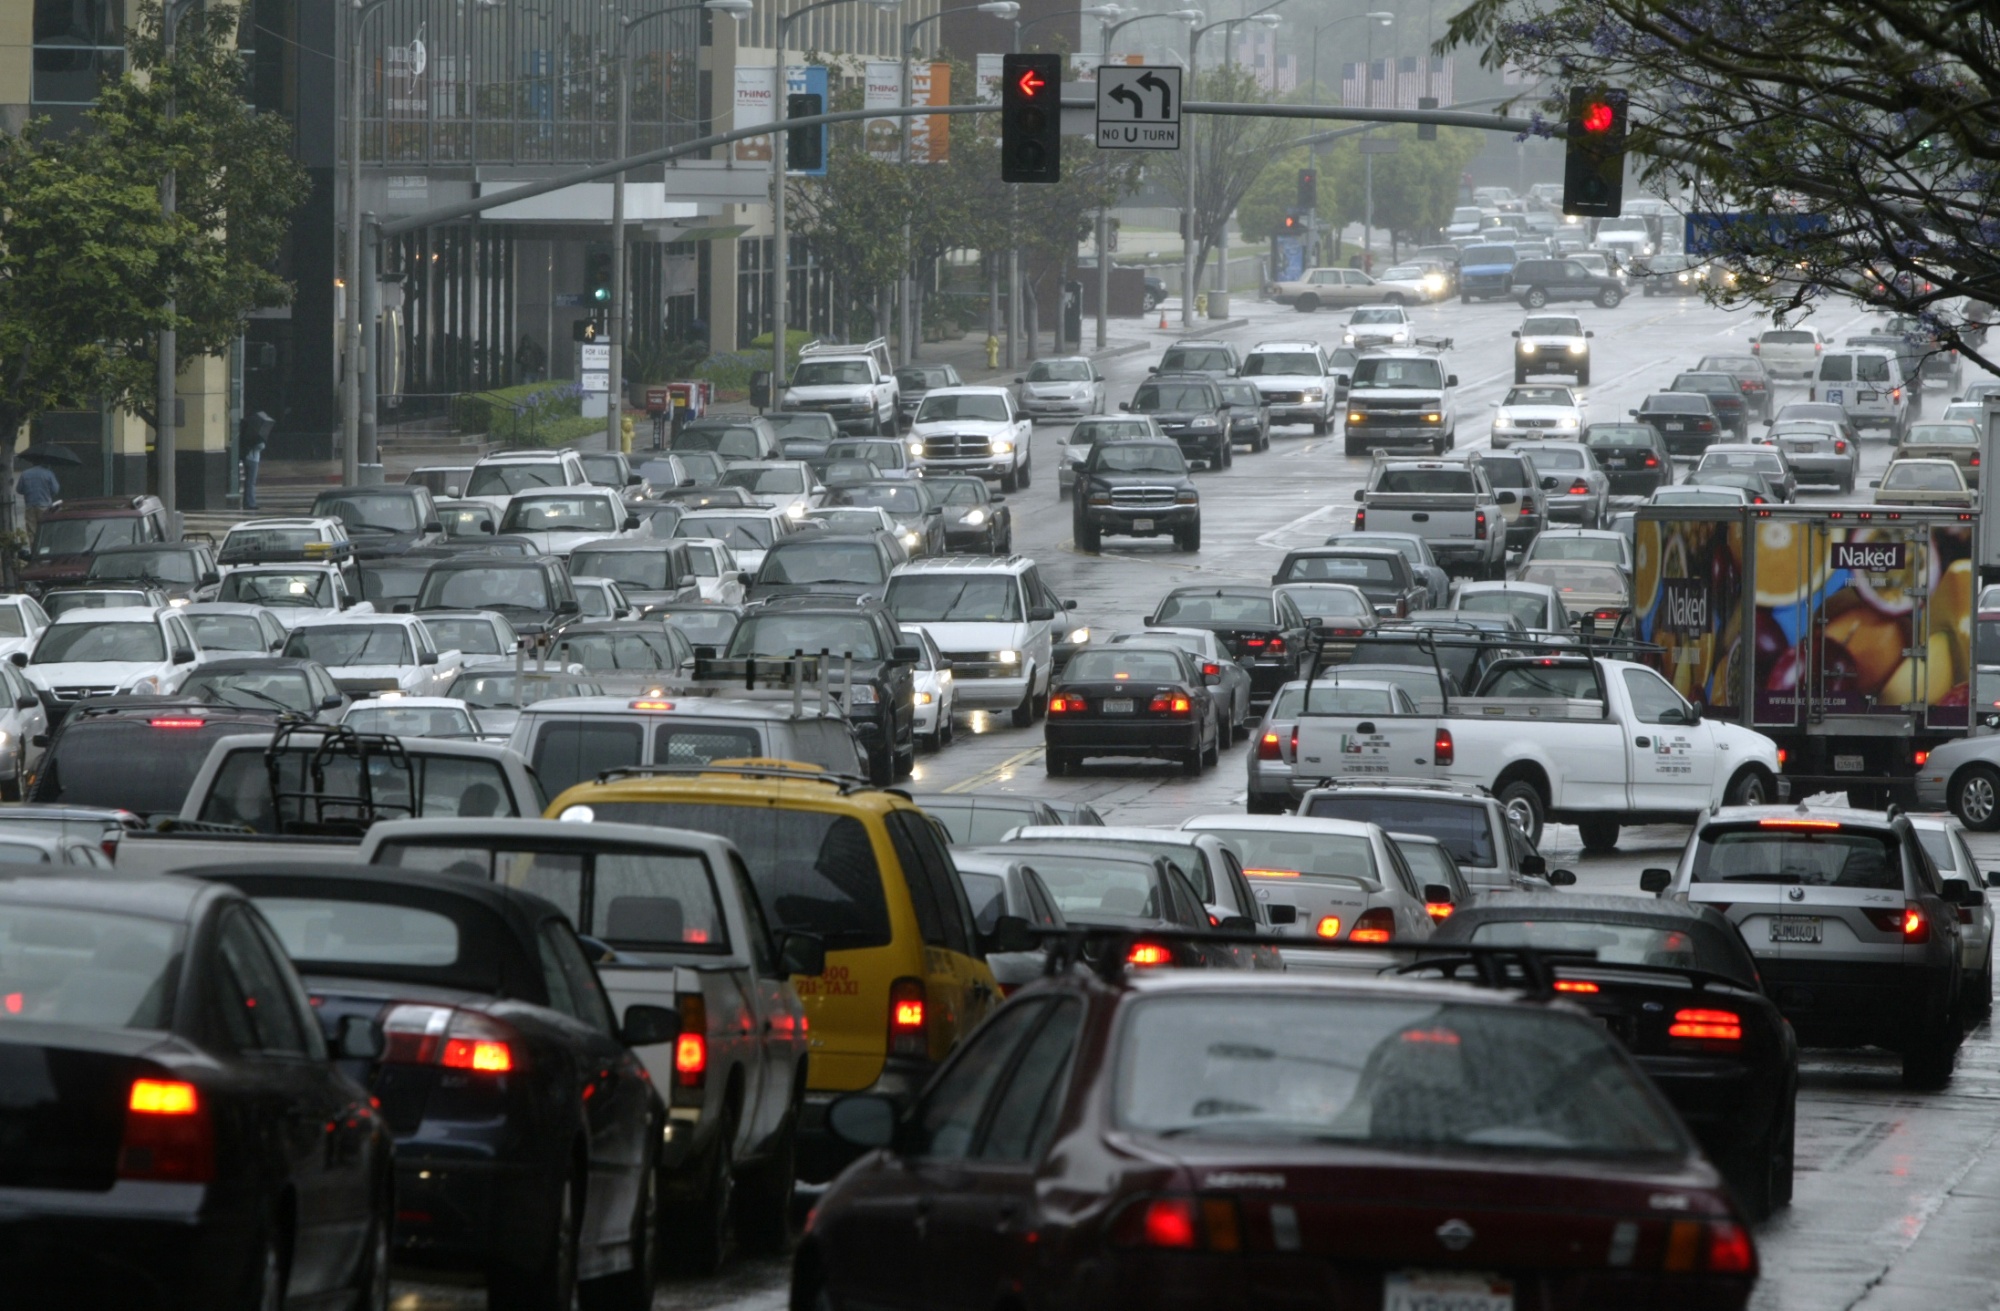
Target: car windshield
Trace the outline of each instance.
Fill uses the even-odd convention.
[[[967,421],[1002,423],[1008,420],[1008,407],[1004,396],[984,393],[933,393],[925,396],[915,417],[915,423]]]
[[[1494,590],[1462,593],[1457,600],[1457,609],[1474,613],[1504,615],[1516,618],[1525,628],[1538,629],[1546,626],[1549,621],[1547,601],[1543,595],[1526,591]]]
[[[517,497],[510,502],[500,524],[500,532],[614,532],[619,529],[620,519],[610,498],[600,495],[536,495]]]
[[[776,534],[770,518],[761,515],[728,516],[704,515],[683,517],[675,527],[675,536],[686,537],[718,538],[736,550],[762,551],[769,547]]]
[[[1263,403],[1260,393],[1251,385],[1243,382],[1225,381],[1218,384],[1218,390],[1225,403],[1253,410]],[[1257,416],[1253,414],[1238,417],[1254,420]]]
[[[1367,836],[1251,828],[1206,827],[1202,830],[1224,838],[1238,852],[1248,877],[1303,878],[1343,877],[1379,880],[1382,876],[1375,863],[1371,841]],[[1312,710],[1323,711],[1319,695],[1312,697]]]
[[[664,590],[670,586],[670,560],[665,550],[593,550],[580,548],[571,555],[570,567],[574,577],[592,577],[608,579],[627,586],[647,590]]]
[[[86,554],[111,546],[130,544],[139,540],[140,519],[135,517],[106,518],[46,519],[37,527],[34,543],[34,555],[39,558]]]
[[[1171,913],[1160,904],[1163,890],[1155,867],[1142,860],[1023,849],[1056,906],[1070,922],[1094,923],[1168,919]]]
[[[1422,495],[1426,496],[1472,494],[1478,491],[1478,483],[1470,468],[1460,466],[1431,468],[1392,468],[1384,470],[1371,490],[1384,493]]]
[[[781,439],[830,440],[837,435],[837,424],[832,416],[819,413],[772,413],[765,416],[767,421]]]
[[[666,634],[633,629],[624,631],[569,632],[561,636],[556,642],[556,659],[562,664],[580,664],[589,672],[628,670],[659,670],[677,668],[679,661],[678,654]]]
[[[0,637],[18,637],[27,635],[22,611],[18,605],[10,605],[0,604]]]
[[[0,906],[0,991],[7,1001],[3,1024],[39,1024],[101,1029],[167,1030],[173,1020],[185,933],[181,925],[127,914],[17,904]],[[35,1059],[12,1063],[34,1074],[21,1074],[29,1107],[60,1105],[47,1058],[31,1046],[16,1049]],[[38,1153],[18,1138],[10,1150],[11,1169],[34,1160]],[[9,1037],[32,1045],[36,1039],[16,1032]]]
[[[1525,320],[1519,332],[1522,337],[1552,336],[1579,337],[1583,335],[1581,325],[1577,319],[1564,317],[1532,317]]]
[[[1131,404],[1133,409],[1142,412],[1195,411],[1215,408],[1218,399],[1214,391],[1204,384],[1143,384],[1137,391]]]
[[[1964,488],[1955,464],[1923,461],[1896,461],[1890,465],[1881,482],[1883,490],[1942,492],[1958,492]]]
[[[1183,476],[1188,472],[1185,459],[1177,445],[1158,442],[1111,442],[1100,444],[1093,449],[1088,468],[1094,472],[1154,474],[1169,476]]]
[[[1758,337],[1762,345],[1811,345],[1815,339],[1813,333],[1808,331],[1788,330],[1767,330]]]
[[[1563,592],[1582,592],[1594,595],[1615,595],[1622,598],[1626,592],[1624,575],[1619,565],[1586,562],[1548,563],[1536,560],[1519,572],[1520,581],[1546,585]]]
[[[1552,661],[1537,661],[1527,664],[1508,665],[1493,670],[1478,690],[1478,696],[1502,698],[1603,700],[1603,693],[1593,667]]]
[[[231,614],[190,614],[185,617],[203,651],[261,652],[267,650],[268,642],[255,616]]]
[[[887,653],[882,649],[874,623],[862,615],[780,612],[747,615],[732,634],[726,653],[730,658],[788,656],[797,652],[817,653],[823,650],[836,657],[852,654],[856,660],[872,661],[883,659]]]
[[[1846,828],[1834,821],[1802,819],[1794,824],[1770,820],[1754,828],[1711,828],[1698,835],[1691,866],[1691,879],[1701,883],[1777,883],[1902,891],[1904,884],[1901,857],[1894,836],[1867,830]]]
[[[439,650],[456,650],[465,655],[510,655],[514,648],[512,644],[503,642],[501,633],[494,622],[484,617],[455,617],[425,616],[425,623]]]
[[[323,539],[318,529],[313,527],[283,528],[264,527],[260,528],[237,528],[229,531],[220,548],[220,556],[226,562],[284,553],[291,554],[303,552],[309,546],[321,543]]]
[[[829,444],[827,455],[828,462],[853,461],[872,464],[879,469],[899,469],[905,467],[906,446],[898,441],[874,439],[843,439]]]
[[[1695,488],[1669,488],[1656,491],[1651,499],[1651,504],[1662,505],[1705,504],[1742,504],[1740,496],[1728,495],[1719,490],[1703,490]]]
[[[44,631],[31,659],[32,664],[147,662],[162,661],[166,654],[163,634],[159,626],[149,622],[81,622],[55,625]]]
[[[922,392],[932,388],[950,385],[946,380],[946,376],[941,370],[920,368],[904,368],[897,370],[895,375],[900,389],[905,392]]]
[[[496,517],[490,506],[480,505],[448,505],[439,507],[440,521],[448,537],[484,536],[492,532],[497,525]]]
[[[1149,420],[1141,419],[1133,420],[1100,419],[1080,421],[1070,433],[1066,444],[1074,448],[1080,446],[1086,448],[1111,440],[1130,437],[1139,438],[1155,435],[1155,430]]]
[[[313,625],[294,629],[287,641],[284,654],[290,657],[311,659],[328,668],[348,666],[408,666],[416,663],[408,631],[397,623],[371,625]]]
[[[887,567],[882,554],[874,542],[866,539],[847,539],[787,543],[768,553],[757,576],[759,584],[811,585],[816,584],[860,584],[874,587],[887,579]]]
[[[1784,467],[1781,458],[1773,451],[1711,451],[1706,452],[1697,466],[1697,471],[1706,471],[1717,468],[1732,469],[1747,469],[1781,475]]]
[[[1396,582],[1396,572],[1392,563],[1384,558],[1356,555],[1305,555],[1291,559],[1282,576],[1286,581],[1323,580],[1339,581],[1356,585],[1370,583],[1386,586]]]
[[[358,967],[445,968],[457,963],[460,951],[460,926],[448,915],[414,906],[343,898],[257,897],[255,903],[276,934],[288,957],[321,965]]]
[[[1392,688],[1341,685],[1337,682],[1318,681],[1308,690],[1300,690],[1286,699],[1284,713],[1289,716],[1308,714],[1342,715],[1349,714],[1388,714],[1401,712],[1402,708]],[[1272,718],[1278,718],[1280,712],[1274,708]]]
[[[1273,376],[1320,376],[1325,370],[1317,355],[1301,352],[1261,352],[1251,354],[1245,361],[1242,371],[1244,377]]]
[[[664,619],[666,624],[680,631],[692,646],[706,646],[720,649],[726,646],[740,621],[739,616],[731,610],[720,608],[706,608],[699,610],[674,610],[666,612]]]
[[[1904,445],[1932,445],[1977,446],[1979,441],[1978,431],[1970,425],[1960,424],[1916,424],[1908,429],[1903,441]]]
[[[170,549],[100,554],[92,559],[86,576],[92,580],[161,582],[173,584],[194,585],[197,581],[196,561],[188,552]]]
[[[1210,590],[1171,594],[1162,600],[1154,615],[1155,622],[1162,624],[1216,623],[1268,625],[1274,623],[1275,605],[1269,594],[1234,594]]]
[[[1128,1006],[1119,1037],[1112,1103],[1115,1122],[1128,1132],[1159,1136],[1365,1144],[1380,1149],[1435,1153],[1643,1157],[1680,1157],[1689,1149],[1676,1119],[1645,1078],[1592,1018],[1521,1006],[1355,997],[1329,1008],[1321,998],[1230,990],[1227,995],[1151,996]]]
[[[417,609],[466,610],[493,609],[527,611],[548,611],[554,607],[547,579],[541,567],[477,567],[440,570],[425,579]]]
[[[414,533],[421,529],[416,496],[404,494],[383,494],[343,493],[335,496],[322,496],[315,501],[311,513],[316,517],[334,517],[340,519],[349,535]],[[481,470],[474,469],[473,482],[478,482]],[[479,490],[476,486],[468,489],[467,495],[477,494]]]
[[[922,573],[898,575],[890,580],[885,603],[900,623],[957,622],[1020,622],[1025,618],[1019,584],[1013,574],[975,573]]]
[[[1412,282],[1421,280],[1428,271],[1425,266],[1412,264],[1395,266],[1382,275],[1382,281]]]
[[[1286,585],[1276,590],[1291,600],[1307,618],[1348,618],[1374,615],[1372,605],[1363,593],[1350,585]]]
[[[1510,390],[1502,403],[1509,406],[1556,406],[1573,409],[1576,403],[1573,394],[1565,387],[1515,387]]]
[[[1025,377],[1029,383],[1052,381],[1075,382],[1088,382],[1091,376],[1089,363],[1081,360],[1039,360],[1030,366]]]
[[[754,493],[796,495],[805,492],[805,476],[801,469],[794,467],[769,467],[765,468],[739,468],[725,471],[719,485],[742,487]]]
[[[713,452],[723,457],[741,459],[756,459],[766,454],[758,428],[747,425],[729,425],[699,426],[691,425],[681,430],[672,440],[674,451]],[[712,485],[720,475],[720,470],[706,477],[691,464],[690,469],[699,485]]]
[[[1406,322],[1406,317],[1400,309],[1391,307],[1357,309],[1349,320],[1350,325],[1381,324],[1402,324]]]
[[[1573,470],[1589,468],[1590,462],[1582,449],[1551,446],[1534,446],[1527,448],[1528,456],[1539,470]]]
[[[447,695],[464,702],[471,709],[518,709],[546,699],[602,695],[602,690],[598,683],[570,676],[528,673],[521,675],[507,671],[490,673],[463,673],[454,680]]]
[[[909,516],[920,515],[925,507],[923,494],[914,485],[884,482],[861,485],[845,489],[839,494],[843,503],[859,506],[875,506],[889,511],[892,515]]]
[[[1171,347],[1164,353],[1159,368],[1161,372],[1229,372],[1233,367],[1228,350],[1220,347]]]
[[[1564,537],[1544,533],[1531,545],[1529,559],[1531,563],[1543,563],[1549,561],[1593,561],[1622,566],[1624,559],[1624,549],[1622,538],[1606,537]]]
[[[795,369],[792,380],[793,387],[839,386],[870,386],[874,380],[872,368],[865,361],[853,360],[802,361]]]
[[[957,507],[984,506],[989,500],[984,482],[978,479],[964,478],[947,479],[941,478],[926,479],[933,491],[941,494],[945,505]]]
[[[1399,389],[1437,391],[1443,388],[1444,376],[1437,359],[1425,357],[1364,357],[1356,361],[1350,388],[1356,391]]]
[[[342,723],[358,732],[405,736],[452,738],[471,738],[476,736],[476,729],[466,711],[455,707],[388,705],[353,709],[345,716]]]
[[[273,668],[254,670],[197,670],[180,684],[178,695],[207,702],[250,708],[281,709],[310,714],[320,709],[310,681],[302,670]]]
[[[1186,676],[1182,662],[1171,652],[1163,649],[1127,648],[1118,650],[1104,649],[1083,652],[1074,657],[1066,668],[1062,678],[1067,684],[1134,681],[1142,683],[1181,682]]]
[[[1491,824],[1486,807],[1478,802],[1448,798],[1407,797],[1373,794],[1365,790],[1331,792],[1313,796],[1301,813],[1313,817],[1373,822],[1386,830],[1429,837],[1441,843],[1462,867],[1487,868],[1498,867]]]

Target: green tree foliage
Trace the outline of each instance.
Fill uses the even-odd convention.
[[[1277,231],[1284,218],[1297,210],[1297,179],[1300,170],[1312,166],[1312,154],[1301,147],[1275,157],[1246,192],[1237,209],[1238,228],[1246,239],[1256,241],[1266,239]],[[1329,180],[1322,174],[1319,180],[1317,199],[1321,216],[1326,215],[1331,198]]]
[[[1203,114],[1183,119],[1183,150],[1164,153],[1157,175],[1175,198],[1185,195],[1185,171],[1191,158],[1195,169],[1193,213],[1196,243],[1196,286],[1208,255],[1221,242],[1228,220],[1286,142],[1298,135],[1298,124],[1284,120],[1243,116]],[[1187,98],[1220,102],[1257,102],[1271,99],[1251,69],[1231,63],[1200,74]]]
[[[1804,5],[1774,0],[1474,0],[1451,20],[1449,42],[1479,48],[1484,64],[1536,68],[1554,93],[1540,112],[1559,121],[1567,87],[1606,85],[1629,90],[1632,148],[1644,180],[1688,210],[1756,215],[1724,236],[1718,256],[1739,274],[1735,289],[1711,295],[1759,302],[1783,315],[1809,308],[1834,291],[1852,292],[1869,304],[1920,315],[1948,345],[1973,353],[2000,297],[2000,37],[1993,5],[1972,0],[1834,0]]]
[[[1374,224],[1406,240],[1443,228],[1457,204],[1462,173],[1480,148],[1478,133],[1443,127],[1434,141],[1419,141],[1415,125],[1401,125],[1338,139],[1321,158],[1320,189],[1322,213],[1338,224],[1363,222],[1366,212],[1366,163],[1359,144],[1370,137],[1397,141],[1396,153],[1374,155]]]

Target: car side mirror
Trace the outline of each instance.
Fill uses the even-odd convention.
[[[1672,871],[1658,867],[1641,870],[1640,887],[1642,891],[1658,894],[1665,891],[1671,886],[1673,879]]]
[[[1496,493],[1496,502],[1501,505],[1509,505],[1516,504],[1518,499],[1515,492],[1508,490],[1501,490]]]
[[[1268,903],[1265,908],[1268,920],[1275,927],[1291,926],[1298,922],[1298,907],[1290,903]]]
[[[1637,409],[1630,409],[1628,412],[1628,416],[1633,417],[1639,417],[1641,412]]]
[[[1118,405],[1118,410],[1130,412],[1131,406],[1129,402],[1120,402]]]
[[[345,702],[345,698],[338,694],[329,694],[321,699],[320,706],[321,710],[333,710],[341,708]]]
[[[896,663],[913,664],[918,663],[922,658],[922,649],[916,645],[900,645],[893,648],[891,652],[891,660]]]
[[[1521,332],[1518,330],[1513,330],[1510,334],[1510,336],[1517,339],[1521,336]]]
[[[897,1115],[896,1106],[888,1097],[877,1094],[859,1093],[840,1097],[831,1104],[827,1112],[827,1126],[835,1136],[850,1145],[865,1150],[888,1148],[895,1142]]]
[[[1882,481],[1878,479],[1869,481],[1869,485],[1871,489],[1879,489],[1882,485]]]
[[[629,487],[634,486],[638,486],[643,484],[643,478],[638,473],[631,473],[626,477],[625,485]]]
[[[1558,480],[1553,476],[1547,476],[1541,479],[1541,486],[1543,490],[1554,490],[1558,484]]]
[[[1027,615],[1029,622],[1051,622],[1055,619],[1056,613],[1052,606],[1037,606],[1029,608]]]
[[[826,971],[826,951],[824,941],[819,935],[797,932],[789,932],[781,935],[778,946],[778,965],[781,973],[787,976],[817,977]]]
[[[1148,366],[1147,371],[1148,374],[1157,374],[1159,370],[1158,366]]]
[[[1577,882],[1577,877],[1574,872],[1567,869],[1558,868],[1550,871],[1546,877],[1551,886],[1560,887],[1574,886]]]
[[[439,663],[439,654],[434,651],[425,651],[418,654],[418,665],[433,666]]]
[[[1533,877],[1544,877],[1548,871],[1546,859],[1538,853],[1530,853],[1522,857],[1520,864],[1521,872],[1525,875]]]
[[[427,534],[438,534],[444,531],[441,521],[433,520],[425,523],[422,531]]]
[[[581,610],[580,603],[574,599],[558,600],[553,613],[567,615],[579,614]]]
[[[626,1009],[620,1029],[619,1037],[626,1046],[636,1048],[675,1043],[680,1036],[682,1027],[678,1012],[664,1007],[642,1003],[631,1005]]]
[[[1358,502],[1364,501],[1366,494],[1365,489],[1357,488],[1354,493],[1354,499]]]
[[[24,652],[17,651],[10,654],[8,658],[10,663],[19,668],[25,668],[28,664],[28,655]]]
[[[495,525],[492,521],[482,520],[479,524],[479,531],[485,534],[492,535],[496,534],[497,530]]]
[[[1459,386],[1459,377],[1454,374],[1447,377],[1446,384],[1447,388],[1455,388]]]
[[[192,648],[184,647],[177,647],[171,652],[172,662],[177,665],[193,663],[197,656]]]
[[[640,519],[636,516],[627,516],[623,523],[624,530],[629,531],[637,530],[641,526]]]
[[[1148,627],[1152,627],[1157,626],[1158,622],[1156,618],[1152,616],[1148,616],[1143,619],[1143,626]]]
[[[31,710],[40,706],[40,701],[33,695],[23,695],[16,698],[15,708],[21,710]]]
[[[980,945],[983,955],[1019,953],[1033,951],[1040,945],[1040,940],[1027,919],[1020,916],[1002,914],[996,921],[992,930],[982,936]]]
[[[1073,599],[1066,599],[1062,601],[1062,609],[1065,611],[1074,611],[1077,607],[1077,602]]]
[[[381,1023],[373,1016],[350,1014],[340,1017],[330,1045],[335,1058],[372,1061],[380,1059],[386,1050],[386,1037]]]
[[[1015,376],[1012,381],[1016,384],[1024,384],[1026,379],[1022,376]]]
[[[210,571],[201,575],[199,585],[206,587],[219,585],[221,578],[218,572]]]
[[[1967,880],[1959,878],[1946,878],[1941,882],[1941,896],[1949,903],[1961,906],[1977,906],[1984,900],[1984,893],[1975,889]]]
[[[1586,330],[1584,334],[1585,338],[1594,338],[1594,330]]]
[[[38,748],[46,748],[49,744],[50,739],[47,733],[33,735],[30,740],[31,744]]]
[[[414,612],[411,602],[394,602],[391,607],[391,613],[398,614],[406,614]]]

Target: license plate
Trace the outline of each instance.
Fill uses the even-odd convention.
[[[1154,520],[1147,518],[1133,519],[1133,528],[1137,531],[1149,531],[1153,529],[1154,525]]]
[[[1823,921],[1817,917],[1796,917],[1778,916],[1769,920],[1769,941],[1776,943],[1798,943],[1815,944],[1823,941]]]
[[[1623,469],[1627,467],[1627,461],[1622,458],[1607,458],[1604,462],[1606,468],[1613,469]]]
[[[1134,713],[1134,700],[1129,698],[1115,698],[1102,701],[1103,712],[1109,714],[1129,714]]]
[[[1879,393],[1872,391],[1862,391],[1859,396],[1860,402],[1873,402],[1879,400]]]
[[[1685,430],[1685,424],[1674,422],[1670,422],[1664,425],[1666,431],[1671,432],[1680,432]]]
[[[1865,760],[1863,756],[1857,755],[1835,755],[1835,769],[1839,772],[1861,773],[1865,771]]]
[[[1405,1271],[1384,1275],[1383,1311],[1514,1311],[1515,1299],[1511,1281],[1498,1276],[1452,1272]]]

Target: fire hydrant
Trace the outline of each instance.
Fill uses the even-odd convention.
[[[621,416],[620,424],[622,447],[623,452],[629,454],[634,450],[634,422],[630,413]]]
[[[1205,316],[1207,313],[1207,307],[1208,299],[1206,293],[1198,293],[1195,302],[1197,316]]]
[[[987,368],[992,369],[997,369],[999,365],[1000,341],[997,335],[989,334],[984,343],[987,360]]]

